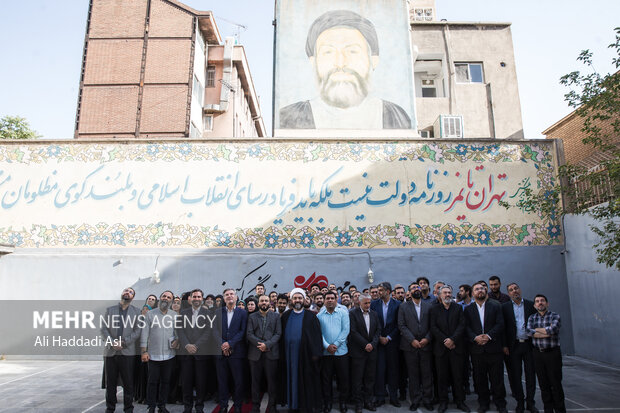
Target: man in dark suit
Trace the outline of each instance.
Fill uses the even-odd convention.
[[[277,413],[276,405],[277,389],[277,373],[279,354],[279,341],[282,334],[280,317],[276,312],[269,311],[270,303],[269,297],[263,294],[258,297],[258,310],[249,316],[247,329],[248,351],[248,358],[250,366],[252,399],[253,407],[251,412],[256,413],[260,412],[261,386],[264,376],[266,379],[269,399],[268,408],[270,413]]]
[[[477,412],[484,413],[489,409],[490,401],[489,380],[493,396],[493,400],[498,409],[499,413],[507,413],[503,375],[503,353],[502,346],[504,330],[504,324],[501,306],[497,301],[488,299],[487,289],[485,281],[478,281],[472,287],[475,302],[465,308],[466,335],[469,342],[472,361],[475,386],[478,396],[479,407]]]
[[[465,321],[462,306],[452,300],[452,288],[446,285],[439,290],[441,304],[435,305],[431,310],[431,331],[434,343],[434,351],[438,382],[439,413],[447,411],[449,382],[451,376],[452,382],[453,396],[458,408],[466,413],[471,411],[465,403],[465,394],[463,384],[463,370],[465,351],[464,333],[465,329]]]
[[[505,328],[505,337],[504,346],[505,360],[512,394],[517,403],[515,413],[523,413],[527,401],[527,409],[533,413],[539,412],[535,406],[536,377],[532,349],[532,341],[527,332],[527,321],[530,315],[537,313],[533,302],[522,298],[521,288],[515,282],[508,284],[507,289],[511,300],[502,305]],[[525,371],[526,393],[524,396],[522,381],[523,370]]]
[[[398,314],[398,325],[401,336],[400,341],[400,348],[404,353],[405,361],[409,379],[410,411],[418,410],[421,401],[426,409],[433,410],[432,399],[433,386],[432,379],[432,362],[430,322],[430,314],[431,304],[421,301],[421,292],[418,284],[413,283],[409,285],[409,290],[412,297],[412,301],[401,303]]]
[[[365,409],[372,411],[376,411],[373,400],[375,378],[380,330],[379,319],[377,313],[371,309],[371,299],[369,295],[365,294],[360,294],[359,299],[360,306],[351,310],[349,314],[350,319],[349,352],[352,361],[351,365],[352,379],[353,400],[355,403],[355,413],[361,413],[363,404]]]
[[[106,412],[114,412],[117,401],[117,387],[119,374],[123,382],[124,408],[126,412],[133,411],[134,373],[134,364],[137,353],[137,342],[140,337],[141,332],[137,318],[141,313],[131,302],[136,294],[133,288],[128,287],[121,294],[121,299],[119,303],[106,309],[105,318],[108,324],[102,323],[101,333],[105,344],[104,351],[104,364],[106,383]]]
[[[208,342],[211,329],[211,322],[213,315],[209,318],[208,310],[202,307],[203,293],[201,289],[194,289],[190,294],[189,301],[192,307],[181,310],[179,317],[180,321],[177,328],[177,334],[180,346],[176,356],[180,359],[183,395],[184,413],[191,413],[194,406],[197,413],[203,412],[206,390]],[[195,400],[192,394],[195,386],[196,394]]]
[[[377,313],[381,329],[379,341],[377,368],[375,387],[376,406],[380,406],[385,403],[386,393],[385,386],[387,381],[390,403],[397,408],[401,406],[397,395],[399,375],[398,355],[399,345],[398,312],[400,303],[391,297],[391,284],[388,282],[383,282],[378,285],[379,298],[371,303],[371,309]]]
[[[218,394],[220,409],[220,413],[226,413],[228,408],[228,401],[230,392],[228,384],[231,377],[234,385],[233,398],[235,413],[241,413],[244,390],[243,386],[244,380],[244,359],[246,358],[247,350],[245,336],[247,324],[247,312],[243,309],[236,307],[237,297],[235,290],[227,288],[224,292],[224,299],[225,305],[221,310],[221,350],[222,354],[216,357],[216,367],[218,383]]]

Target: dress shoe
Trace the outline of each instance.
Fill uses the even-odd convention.
[[[434,404],[431,402],[425,402],[424,401],[423,406],[426,410],[433,411],[434,409]]]
[[[339,408],[340,412],[342,413],[346,413],[348,410],[347,404],[345,403],[340,403]]]
[[[401,407],[401,403],[396,399],[391,399],[390,402],[391,405],[395,407],[399,408]]]
[[[448,407],[446,403],[440,403],[438,407],[438,412],[441,413],[445,413]]]
[[[456,405],[456,407],[462,411],[468,413],[472,411],[470,409],[465,402],[457,402]]]
[[[417,403],[412,403],[409,408],[410,411],[414,411],[418,410],[419,406],[419,404]]]
[[[369,402],[364,404],[364,409],[368,410],[369,411],[376,411],[376,408],[373,402]]]

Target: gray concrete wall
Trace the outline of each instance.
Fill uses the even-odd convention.
[[[503,247],[349,250],[328,249],[311,251],[201,250],[159,249],[70,249],[45,250],[23,249],[0,258],[0,299],[116,299],[125,286],[132,286],[137,290],[136,304],[141,304],[149,293],[159,294],[166,289],[179,293],[198,287],[206,292],[219,293],[226,287],[238,288],[240,296],[248,296],[258,282],[264,282],[267,291],[275,290],[280,292],[292,290],[295,281],[307,281],[309,277],[322,275],[339,286],[354,284],[360,289],[369,286],[367,275],[371,256],[375,282],[388,281],[406,285],[422,274],[432,281],[441,280],[456,287],[464,282],[469,284],[496,274],[503,280],[503,291],[509,282],[516,281],[521,287],[525,297],[531,297],[540,292],[548,296],[552,309],[562,315],[563,325],[561,332],[562,345],[565,353],[573,354],[570,305],[562,246],[533,246],[529,247]],[[155,283],[152,276],[156,268],[161,282]]]
[[[584,357],[620,366],[620,352],[618,344],[620,340],[620,311],[618,307],[618,297],[620,293],[620,271],[605,266],[596,262],[596,252],[593,247],[598,241],[598,237],[590,230],[590,225],[596,224],[595,220],[588,216],[567,215],[565,219],[566,253],[566,265],[575,343],[575,354]]]

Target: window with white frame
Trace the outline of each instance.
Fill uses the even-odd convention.
[[[216,67],[213,65],[209,65],[207,66],[206,77],[206,87],[215,87]]]
[[[198,78],[195,73],[194,75],[193,88],[193,94],[196,100],[201,108],[204,104],[205,91],[203,86]]]
[[[459,83],[484,83],[484,80],[482,63],[455,63],[455,67],[456,81]]]
[[[205,132],[209,132],[213,130],[213,115],[205,115],[203,118],[203,129]]]
[[[416,97],[429,98],[445,97],[444,84],[444,77],[443,62],[441,58],[423,58],[415,61],[414,64],[414,75],[415,91]]]

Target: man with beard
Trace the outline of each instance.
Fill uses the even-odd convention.
[[[347,309],[351,309],[352,305],[351,295],[350,293],[345,291],[341,293],[341,302],[342,306],[346,307]]]
[[[235,290],[229,288],[223,291],[225,306],[220,310],[222,336],[220,345],[221,355],[216,356],[216,367],[218,386],[218,396],[220,408],[220,413],[227,413],[229,397],[232,393],[235,413],[241,412],[244,393],[244,379],[243,375],[244,363],[247,353],[247,348],[245,339],[247,323],[247,311],[236,306],[237,298]],[[235,388],[229,391],[229,384],[231,380]]]
[[[465,403],[465,397],[463,383],[463,360],[465,353],[464,333],[465,329],[465,321],[462,306],[452,301],[452,287],[444,286],[439,290],[441,305],[433,306],[431,310],[431,331],[434,341],[434,352],[438,383],[439,413],[446,412],[448,403],[448,387],[450,383],[450,377],[452,377],[453,396],[458,408],[465,412],[470,412],[469,408]]]
[[[192,306],[181,311],[177,330],[180,346],[177,357],[181,360],[181,371],[183,395],[184,413],[191,413],[194,406],[197,413],[203,412],[205,396],[207,389],[207,377],[204,373],[207,369],[208,346],[211,330],[211,323],[214,317],[206,309],[201,306],[203,293],[200,289],[194,289],[190,294],[189,301]],[[196,398],[193,397],[194,386],[196,391]]]
[[[489,279],[489,286],[490,290],[488,294],[490,299],[491,298],[498,301],[503,304],[511,301],[509,296],[501,292],[501,282],[500,278],[496,275],[492,275]]]
[[[298,102],[280,109],[280,128],[285,129],[411,129],[411,121],[405,110],[396,104],[369,95],[372,74],[379,63],[379,43],[376,31],[372,22],[356,13],[346,10],[334,10],[323,14],[313,22],[308,32],[306,44],[306,53],[313,68],[320,96],[310,100]]]
[[[325,297],[323,293],[319,292],[314,295],[312,305],[310,306],[310,310],[316,313],[318,313],[322,308],[324,304],[324,299]]]
[[[277,306],[277,314],[281,316],[288,309],[288,305],[289,299],[287,295],[283,293],[278,295],[277,299],[277,303],[276,308]]]
[[[134,288],[129,287],[123,290],[119,304],[106,308],[105,319],[107,323],[102,325],[101,332],[105,343],[104,356],[104,365],[106,381],[106,412],[114,412],[117,401],[116,392],[119,374],[122,380],[123,392],[124,412],[133,412],[134,372],[134,358],[136,354],[136,345],[141,333],[138,321],[140,310],[131,304],[135,294]]]
[[[422,276],[417,278],[415,283],[419,285],[422,297],[422,301],[426,301],[430,303],[432,303],[434,299],[434,297],[430,292],[430,283],[427,277]]]
[[[381,329],[379,341],[377,369],[375,388],[376,405],[380,406],[385,403],[385,399],[389,394],[389,401],[395,407],[402,406],[398,399],[399,362],[398,358],[400,333],[398,327],[398,314],[400,302],[390,297],[392,285],[388,282],[381,282],[378,287],[379,299],[372,302],[371,307],[378,315],[380,322]],[[388,387],[388,394],[386,394],[386,380]]]
[[[515,282],[508,284],[507,289],[512,301],[502,304],[503,315],[505,324],[505,338],[504,357],[508,374],[512,395],[517,402],[516,413],[523,413],[526,401],[528,409],[531,413],[538,413],[535,404],[535,396],[536,382],[531,340],[527,333],[527,319],[536,312],[533,301],[522,299],[520,287]],[[525,373],[526,394],[524,396],[522,381],[523,369]]]
[[[322,337],[320,324],[316,314],[311,311],[304,309],[305,292],[300,288],[294,288],[289,295],[293,306],[292,311],[285,312],[281,318],[282,326],[281,354],[286,358],[281,376],[286,384],[286,400],[290,412],[298,413],[301,408],[307,413],[316,412],[322,405],[322,396],[319,365],[320,358],[323,353]]]
[[[430,311],[432,306],[428,303],[421,300],[421,293],[418,284],[412,283],[409,287],[413,301],[401,303],[398,314],[398,326],[401,334],[400,349],[404,352],[405,364],[408,372],[410,400],[411,401],[410,410],[415,412],[419,407],[421,401],[427,410],[433,410],[432,399],[433,386],[432,381],[432,356],[430,324]]]
[[[489,409],[490,399],[489,382],[490,382],[493,399],[499,413],[507,413],[505,395],[506,397],[503,375],[503,352],[502,345],[504,329],[504,324],[501,306],[497,301],[488,299],[487,290],[484,281],[478,281],[472,287],[475,302],[465,308],[464,312],[466,323],[466,335],[469,342],[473,368],[473,376],[479,404],[478,412],[483,413]]]
[[[174,297],[172,291],[164,291],[160,296],[159,307],[152,310],[147,313],[140,341],[142,356],[142,362],[148,362],[148,373],[147,396],[148,413],[154,413],[156,405],[161,413],[169,413],[165,406],[168,397],[170,380],[178,343],[175,331],[175,320],[178,314],[169,308]]]
[[[403,401],[406,400],[406,396],[408,377],[408,370],[405,368],[401,368],[399,378],[399,391],[400,395],[399,400]],[[392,294],[392,297],[401,303],[405,302],[405,295],[406,297],[405,288],[400,284],[395,284]],[[405,357],[402,349],[399,349],[399,366],[405,366],[406,364]]]
[[[277,413],[276,405],[277,389],[277,371],[279,355],[279,341],[282,333],[279,315],[270,310],[270,300],[268,296],[262,294],[258,299],[258,310],[249,316],[247,329],[248,355],[251,377],[252,413],[260,413],[261,385],[265,376],[267,382],[268,396],[268,409],[270,413]]]
[[[534,301],[534,306],[538,312],[529,316],[527,324],[528,335],[532,337],[534,363],[540,389],[545,412],[551,412],[562,413],[566,412],[565,399],[562,383],[562,356],[560,348],[559,333],[561,325],[561,320],[558,314],[548,310],[548,301],[545,295],[537,294]]]

